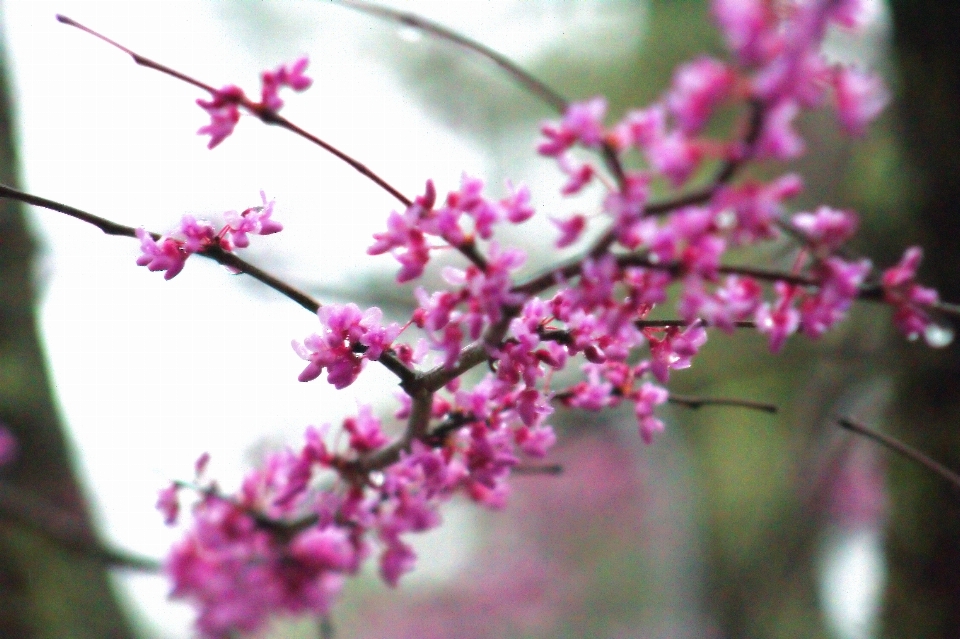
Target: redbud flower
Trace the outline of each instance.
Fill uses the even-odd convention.
[[[166,271],[164,279],[169,280],[176,276],[184,267],[188,254],[180,243],[170,238],[163,237],[157,242],[144,228],[138,228],[135,232],[141,243],[141,255],[137,260],[137,265],[146,266],[151,271]]]
[[[852,67],[839,67],[833,75],[833,83],[836,101],[837,115],[841,125],[851,135],[858,136],[864,133],[868,124],[879,115],[889,102],[891,96],[882,81],[878,76],[864,72]]]
[[[684,135],[698,135],[719,103],[726,98],[733,86],[734,74],[724,63],[710,57],[702,57],[678,68],[674,76],[673,85],[665,100]]]
[[[203,126],[196,132],[200,135],[210,135],[211,139],[208,143],[208,149],[212,149],[218,145],[232,133],[240,117],[238,105],[246,99],[242,89],[234,85],[228,85],[217,91],[210,100],[199,99],[195,102],[207,112],[211,119],[210,124]]]

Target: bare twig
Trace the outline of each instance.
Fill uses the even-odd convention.
[[[671,392],[668,398],[668,402],[674,403],[695,410],[707,406],[723,406],[736,407],[770,413],[778,413],[778,407],[774,404],[749,400],[744,400],[731,398],[713,397],[706,397],[683,395],[676,394]]]
[[[872,440],[910,460],[922,466],[931,472],[950,483],[954,488],[960,491],[960,474],[956,473],[927,455],[895,438],[871,429],[861,423],[845,417],[836,417],[838,424],[844,428]]]
[[[338,4],[422,31],[444,40],[454,43],[489,59],[532,94],[562,114],[568,106],[567,100],[557,92],[500,53],[478,42],[451,30],[439,24],[412,13],[396,10],[361,0],[339,0]]]

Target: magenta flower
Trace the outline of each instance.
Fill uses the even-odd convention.
[[[264,71],[261,75],[262,86],[261,91],[261,105],[265,108],[274,112],[278,111],[284,104],[278,94],[279,89],[286,86],[298,92],[304,91],[311,86],[313,80],[303,74],[309,63],[309,59],[305,56],[300,58],[291,64],[279,66],[273,71]]]
[[[635,414],[638,421],[639,432],[644,443],[651,444],[656,433],[663,431],[664,423],[654,415],[655,407],[666,402],[669,396],[668,390],[650,383],[645,383],[631,397],[635,405]]]
[[[894,325],[910,339],[916,339],[920,334],[925,334],[932,322],[926,309],[938,301],[938,295],[935,290],[918,285],[915,280],[917,269],[922,258],[922,250],[918,247],[910,247],[905,252],[900,262],[895,266],[884,270],[881,281],[885,300],[894,307]]]
[[[208,100],[199,99],[195,102],[207,112],[211,120],[209,124],[202,127],[196,132],[200,135],[210,135],[211,139],[208,143],[208,149],[212,149],[220,144],[224,140],[231,135],[240,117],[238,106],[246,100],[244,93],[238,86],[228,85],[219,90]]]
[[[665,102],[685,135],[696,135],[700,133],[715,109],[730,94],[735,77],[733,73],[724,63],[710,57],[702,57],[678,68],[674,75],[673,84]]]
[[[137,260],[138,265],[145,266],[151,271],[165,271],[164,279],[169,280],[176,276],[183,268],[188,255],[182,244],[171,238],[162,237],[157,242],[144,228],[138,228],[135,232],[141,243],[141,255]]]
[[[880,78],[851,67],[839,67],[833,75],[833,80],[838,120],[846,132],[855,136],[863,135],[868,124],[874,120],[883,110],[890,100],[890,94]]]

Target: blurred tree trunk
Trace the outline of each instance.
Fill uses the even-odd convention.
[[[6,639],[108,639],[134,637],[113,594],[105,562],[64,547],[64,534],[74,534],[91,544],[95,538],[70,458],[70,451],[57,415],[36,327],[33,260],[36,244],[29,232],[22,207],[16,202],[0,199],[0,420],[14,433],[20,447],[16,461],[0,469],[0,635]],[[0,182],[16,187],[18,167],[5,52],[0,46]],[[38,519],[58,521],[64,525],[49,531],[50,522]]]
[[[925,248],[922,281],[936,287],[945,301],[960,301],[960,39],[960,3],[937,0],[893,0],[896,56],[899,65],[900,99],[898,106],[906,154],[919,181],[914,209],[915,229],[903,230]],[[919,470],[899,463],[892,467],[899,474],[892,478],[894,510],[892,514],[889,547],[892,574],[887,594],[884,636],[912,636],[954,638],[960,636],[960,498],[943,483]],[[946,351],[905,348],[901,362],[903,379],[897,422],[901,437],[955,469],[960,468],[960,350],[956,342]]]

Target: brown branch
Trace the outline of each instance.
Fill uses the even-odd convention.
[[[893,437],[871,429],[860,423],[845,417],[835,417],[841,427],[872,440],[908,459],[918,464],[948,482],[960,492],[960,475],[925,454]]]
[[[213,246],[197,254],[227,267],[245,273],[286,297],[312,313],[316,313],[322,305],[310,296],[284,281],[235,255],[217,246]],[[136,229],[84,211],[62,203],[22,192],[0,184],[0,198],[8,198],[61,213],[92,225],[109,235],[136,238]],[[388,351],[383,353],[378,361],[399,378],[403,387],[412,383],[416,376],[415,372],[398,359],[394,353]],[[150,235],[157,241],[162,236],[151,231]]]
[[[338,4],[422,31],[439,38],[457,44],[490,60],[531,93],[561,114],[567,110],[568,102],[565,98],[503,55],[476,41],[453,31],[439,24],[412,13],[400,11],[360,0],[339,0]]]
[[[347,164],[376,184],[407,207],[411,206],[411,200],[362,163],[330,144],[311,134],[264,106],[255,102],[244,96],[237,104],[267,124],[280,126],[315,144]],[[218,90],[209,85],[152,60],[133,51],[105,36],[63,15],[55,16],[59,22],[75,27],[105,42],[131,56],[136,64],[158,71],[206,91],[213,96],[217,96]]]
[[[683,395],[675,394],[671,392],[668,398],[668,402],[678,404],[694,410],[707,406],[723,406],[736,407],[770,413],[774,414],[778,412],[778,407],[774,404],[749,400],[745,400],[730,398],[717,398]]]
[[[561,475],[564,471],[563,466],[559,464],[518,464],[510,471],[514,474],[523,475]]]
[[[0,481],[0,520],[7,520],[26,527],[66,550],[109,566],[151,572],[160,571],[160,561],[144,557],[108,546],[98,539],[82,518],[48,501],[40,495],[6,481]]]
[[[665,214],[680,208],[704,203],[710,200],[722,186],[726,185],[734,178],[741,167],[753,157],[755,144],[763,129],[764,118],[766,110],[763,103],[757,100],[753,100],[749,102],[750,108],[749,121],[747,125],[747,130],[741,142],[742,146],[738,153],[724,162],[709,185],[699,190],[672,199],[657,203],[653,203],[645,207],[645,214],[649,216],[656,216]]]

